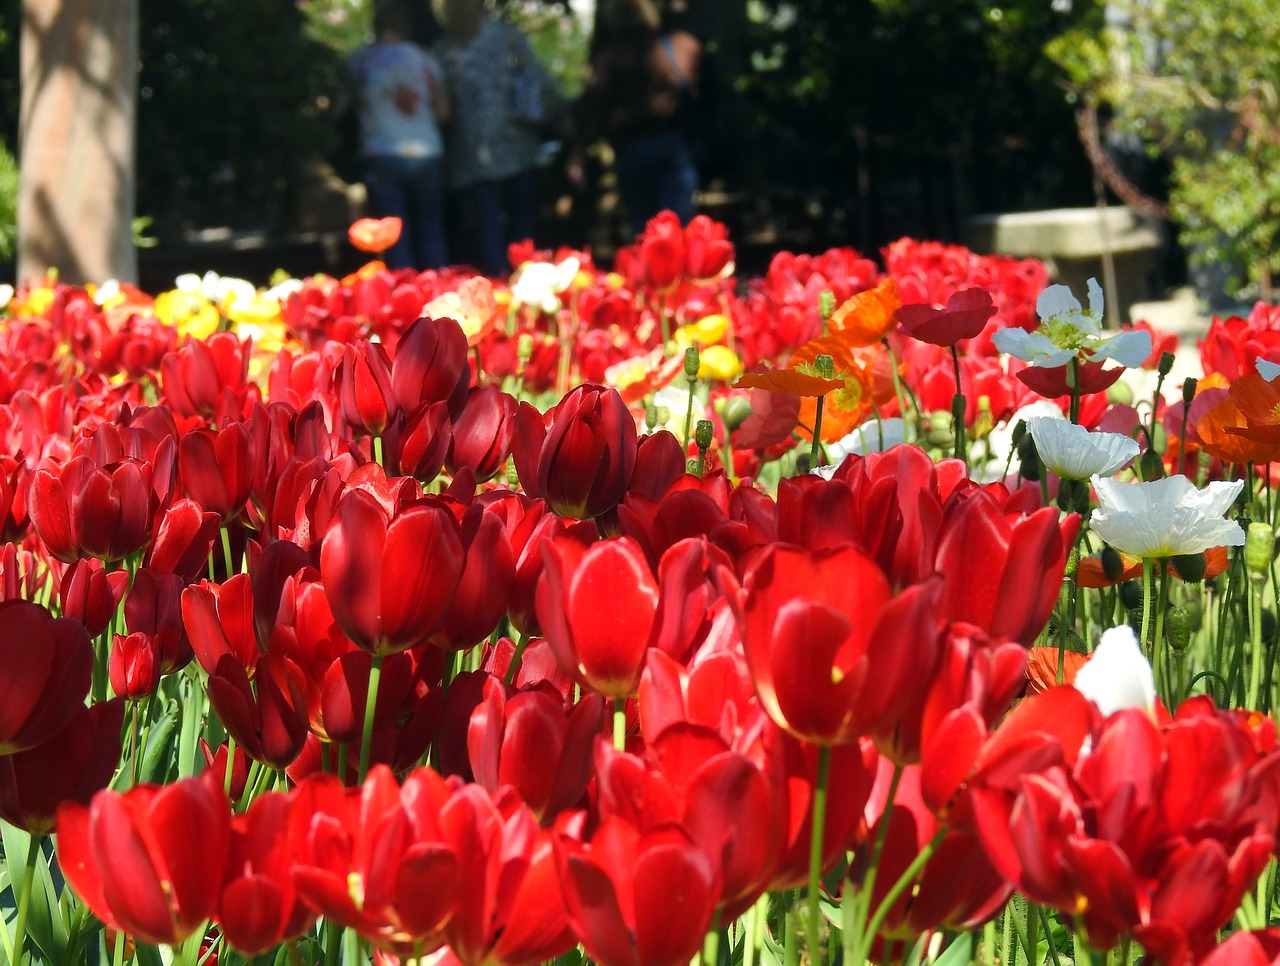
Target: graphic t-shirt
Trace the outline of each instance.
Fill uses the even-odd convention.
[[[410,41],[391,44],[373,44],[354,53],[349,60],[350,69],[359,87],[359,115],[361,134],[361,154],[420,158],[442,155],[443,143],[431,103],[430,78],[439,80],[443,77],[440,65],[433,56]]]

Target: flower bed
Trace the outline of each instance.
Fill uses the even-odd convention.
[[[649,966],[703,962],[1058,962],[1272,962],[1280,948],[1272,923],[1280,754],[1274,720],[1274,461],[1280,441],[1280,314],[1260,304],[1248,318],[1215,319],[1199,350],[1205,378],[1165,387],[1174,345],[1148,327],[1106,333],[1097,290],[1086,310],[1039,265],[906,238],[884,249],[882,264],[843,248],[815,256],[778,253],[764,278],[738,280],[723,226],[659,216],[608,272],[583,252],[513,249],[509,284],[461,271],[390,273],[375,260],[349,278],[286,279],[264,292],[236,279],[188,277],[155,298],[126,286],[38,286],[3,295],[0,415],[9,446],[0,461],[0,809],[7,880],[2,938],[9,961],[77,962],[572,963]]]

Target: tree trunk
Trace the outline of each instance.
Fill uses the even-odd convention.
[[[99,283],[110,278],[136,282],[137,262],[132,236],[138,36],[138,0],[23,0],[21,43],[21,96],[19,136],[18,279],[26,283],[42,277],[49,268],[58,270],[60,279],[74,284]]]

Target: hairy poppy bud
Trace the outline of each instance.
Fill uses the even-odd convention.
[[[1248,524],[1244,553],[1246,567],[1252,576],[1262,577],[1268,572],[1274,556],[1275,542],[1275,532],[1268,524],[1257,522]]]

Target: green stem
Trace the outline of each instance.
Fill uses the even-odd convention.
[[[1263,595],[1265,591],[1265,581],[1249,576],[1248,618],[1249,622],[1251,655],[1250,668],[1249,700],[1246,706],[1252,710],[1260,710],[1262,668],[1264,657],[1261,635],[1261,621],[1263,606]]]
[[[693,426],[693,419],[692,421],[693,409],[694,389],[696,385],[696,379],[688,381],[688,397],[684,424],[683,443],[683,448],[687,452],[689,441],[691,437]]]
[[[227,741],[227,756],[225,770],[223,787],[226,798],[231,802],[232,796],[232,790],[236,745],[234,737],[228,734]]]
[[[384,655],[376,654],[372,658],[366,700],[359,761],[358,782],[362,784],[367,774],[370,758],[374,718]]]
[[[226,569],[226,575],[228,579],[235,574],[233,567],[232,552],[228,527],[224,524],[220,529],[221,542]]]
[[[1143,558],[1142,584],[1143,602],[1140,644],[1145,648],[1149,639],[1152,586],[1153,571],[1155,566],[1155,560],[1151,558]],[[1155,662],[1155,657],[1153,652],[1153,667]]]
[[[380,436],[374,436],[372,439],[372,452],[374,461],[380,466],[384,466],[383,459],[383,444]]]
[[[821,917],[819,901],[821,881],[824,830],[826,814],[827,793],[831,756],[831,747],[823,746],[818,749],[817,773],[812,804],[812,824],[809,863],[808,900],[809,935],[807,942],[811,962],[818,962],[820,949]]]
[[[914,884],[915,880],[934,853],[946,834],[946,828],[938,830],[933,838],[907,868],[886,894],[872,918],[865,933],[866,953],[870,952],[871,943],[891,908],[906,889]]]
[[[341,949],[342,927],[337,923],[326,920],[324,926],[325,948],[324,966],[337,966]]]
[[[522,657],[529,640],[529,635],[519,635],[516,646],[504,677],[504,684],[510,686],[514,684]]]
[[[864,879],[858,895],[860,910],[857,918],[857,928],[846,931],[842,939],[844,948],[843,962],[848,964],[865,962],[875,936],[867,933],[867,921],[879,864],[892,818],[892,812],[896,794],[904,772],[904,766],[895,764]],[[847,883],[846,896],[852,891],[851,883]]]
[[[810,460],[809,465],[811,470],[818,465],[818,460],[821,450],[821,428],[825,396],[818,396],[816,400],[816,407],[812,439],[810,451]]]
[[[1161,667],[1166,664],[1163,653],[1164,649],[1163,634],[1164,616],[1168,606],[1169,573],[1167,565],[1162,565],[1159,587],[1159,593],[1156,609],[1154,636],[1152,646],[1155,661],[1153,665],[1153,676],[1158,694],[1162,695],[1168,707],[1174,707],[1172,690],[1163,679],[1169,677],[1167,667]]]
[[[1036,908],[1039,919],[1045,934],[1050,955],[1054,966],[1061,966],[1059,954],[1053,939],[1052,929],[1044,906],[1037,905]]]
[[[965,398],[962,387],[958,348],[954,344],[950,347],[953,364],[955,383],[955,391],[952,402],[954,457],[967,463],[967,451],[965,439]]]
[[[29,836],[29,842],[19,894],[15,932],[13,939],[13,954],[10,960],[16,964],[20,963],[24,952],[32,886],[34,878],[36,861],[40,853],[40,846],[43,836],[33,834]]]
[[[614,698],[613,729],[613,741],[615,749],[620,752],[625,751],[626,735],[626,697]]]

